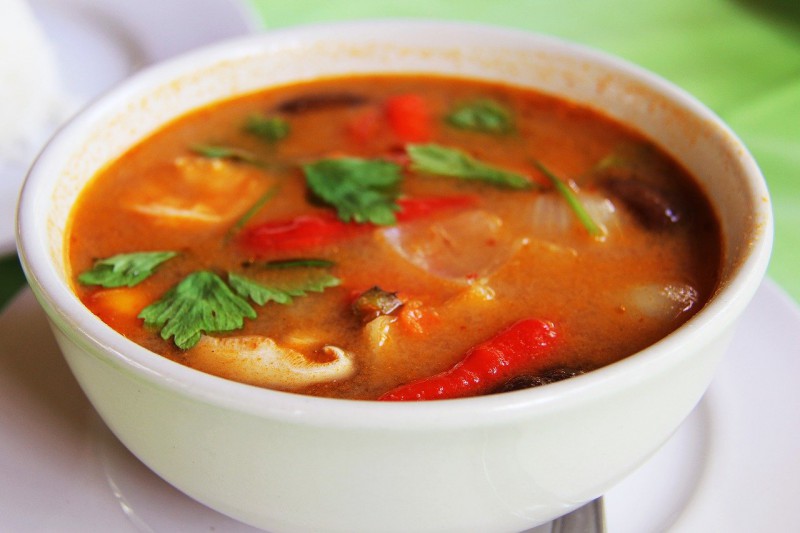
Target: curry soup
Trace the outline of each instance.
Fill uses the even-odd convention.
[[[124,336],[172,360],[223,377],[265,387],[327,397],[394,400],[448,398],[492,393],[544,384],[613,363],[657,341],[682,324],[702,306],[717,286],[721,252],[719,227],[712,210],[691,177],[668,156],[637,133],[589,109],[520,88],[463,79],[416,76],[373,76],[329,79],[271,89],[202,108],[167,125],[100,172],[82,194],[72,214],[68,245],[75,291],[89,309]]]

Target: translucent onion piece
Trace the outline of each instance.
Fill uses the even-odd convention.
[[[690,285],[683,283],[671,283],[667,284],[652,284],[642,285],[630,288],[625,296],[625,306],[628,310],[640,312],[644,316],[656,319],[667,319],[674,318],[691,309],[696,305],[699,299],[698,291]]]
[[[470,283],[478,279],[487,277],[504,265],[521,245],[510,237],[509,232],[504,231],[502,219],[484,210],[472,210],[435,221],[423,221],[399,225],[382,231],[382,235],[393,251],[405,260],[435,276],[455,281]]]
[[[367,323],[364,327],[364,334],[368,344],[373,352],[377,353],[382,348],[391,340],[391,325],[397,321],[397,317],[385,315],[376,318]]]
[[[543,193],[534,196],[527,209],[522,215],[532,237],[562,242],[576,232],[581,231],[586,232],[576,215],[561,195],[553,193]],[[608,199],[598,194],[589,192],[581,192],[576,195],[588,213],[596,223],[607,233],[618,225],[618,217],[614,204]]]
[[[130,192],[130,199],[127,208],[166,224],[196,223],[201,224],[212,224],[231,221],[248,209],[253,200],[263,192],[264,180],[258,169],[224,160],[199,157],[180,157],[170,164],[157,167],[151,171],[158,174],[158,178],[143,180],[142,186]]]
[[[219,338],[204,335],[199,342],[187,353],[187,363],[194,368],[220,377],[265,387],[271,387],[291,390],[312,384],[346,378],[354,374],[355,368],[352,356],[340,348],[333,346],[326,346],[321,349],[332,360],[324,362],[313,362],[299,352],[279,345],[272,339],[260,336],[250,336]]]

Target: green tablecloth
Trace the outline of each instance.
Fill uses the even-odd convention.
[[[767,179],[772,193],[776,218],[776,242],[769,275],[800,301],[800,278],[794,275],[800,262],[800,0],[554,0],[310,0],[251,0],[266,29],[311,22],[366,18],[417,17],[473,21],[515,27],[559,36],[610,52],[650,69],[691,92],[727,121],[753,152]],[[0,306],[22,283],[16,257],[0,260]]]

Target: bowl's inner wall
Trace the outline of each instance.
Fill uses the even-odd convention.
[[[475,39],[451,39],[446,31],[423,33],[410,40],[407,35],[376,30],[375,34],[342,37],[317,31],[312,39],[274,39],[267,44],[254,40],[244,41],[233,55],[214,49],[150,71],[115,92],[70,126],[74,130],[49,175],[57,182],[50,197],[42,199],[42,212],[47,212],[46,241],[60,277],[68,284],[69,275],[64,236],[72,206],[83,187],[102,167],[167,122],[203,105],[270,86],[323,77],[360,73],[405,72],[476,77],[530,87],[592,106],[644,133],[681,161],[705,188],[720,215],[724,237],[723,281],[729,278],[746,255],[749,243],[760,222],[739,214],[752,212],[757,201],[739,160],[744,151],[739,143],[700,110],[700,116],[686,109],[697,105],[680,95],[663,95],[663,83],[648,76],[644,81],[636,78],[628,67],[563,44],[523,34],[479,35],[487,29],[475,28]]]

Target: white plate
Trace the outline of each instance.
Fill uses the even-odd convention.
[[[145,65],[159,61],[193,48],[219,40],[255,31],[257,27],[255,16],[243,0],[139,0],[131,1],[109,0],[28,0],[55,51],[64,89],[74,108],[79,107]],[[41,147],[35,145],[18,161],[0,165],[0,256],[12,253],[14,249],[14,211],[19,188],[27,168]],[[41,132],[42,143],[55,131],[55,124]]]
[[[690,532],[724,531],[730,533],[761,531],[796,531],[800,513],[796,500],[800,489],[800,310],[773,282],[767,280],[744,315],[732,345],[708,393],[675,435],[651,460],[606,496],[609,533]],[[74,381],[53,340],[43,314],[28,289],[17,297],[0,318],[0,529],[11,531],[222,531],[235,533],[255,530],[199,505],[168,485],[135,459],[104,426]]]

